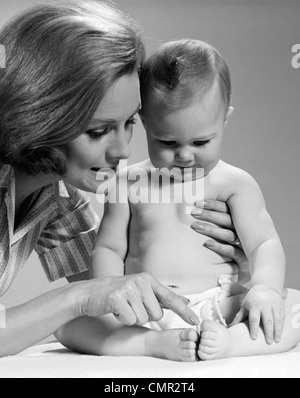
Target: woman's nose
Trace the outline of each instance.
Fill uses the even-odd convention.
[[[115,137],[114,141],[111,146],[110,155],[112,158],[121,159],[125,159],[129,158],[131,154],[131,150],[129,144],[129,142],[125,133],[124,134],[118,135]]]

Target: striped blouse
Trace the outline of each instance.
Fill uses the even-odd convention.
[[[87,270],[99,221],[90,204],[90,200],[80,191],[68,184],[61,181],[47,186],[33,195],[28,212],[21,224],[14,230],[15,204],[15,175],[12,166],[0,164],[0,297],[6,292],[22,267],[28,259],[34,249],[37,253],[50,282],[61,278],[81,273]]]

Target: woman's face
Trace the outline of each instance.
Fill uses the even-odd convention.
[[[101,193],[101,183],[106,180],[100,176],[109,168],[114,169],[118,166],[120,159],[127,159],[131,153],[129,146],[133,131],[133,127],[136,115],[140,108],[141,104],[138,74],[135,73],[131,75],[126,75],[120,78],[109,88],[95,113],[87,131],[67,145],[68,170],[64,180],[69,183],[78,188],[85,191],[95,193]]]

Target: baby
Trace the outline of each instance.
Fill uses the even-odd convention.
[[[142,109],[140,115],[146,131],[150,159],[121,171],[108,195],[104,216],[95,246],[92,264],[92,278],[147,272],[181,295],[185,295],[190,301],[190,306],[202,322],[193,329],[175,314],[166,310],[161,321],[148,323],[146,327],[136,326],[123,326],[112,316],[102,317],[103,326],[100,352],[105,355],[147,355],[174,360],[191,361],[239,355],[249,355],[283,350],[280,344],[267,345],[275,328],[284,318],[284,302],[281,296],[284,287],[285,265],[285,256],[280,240],[265,206],[263,196],[257,184],[249,174],[220,160],[220,155],[225,126],[234,109],[230,106],[231,94],[230,74],[225,61],[213,47],[206,43],[194,40],[182,40],[164,44],[146,63],[141,74]],[[185,194],[197,190],[197,199],[215,199],[225,202],[229,205],[236,230],[249,261],[251,278],[246,288],[242,283],[237,267],[227,258],[210,251],[205,245],[206,236],[195,233],[191,227],[194,220],[187,210],[193,205],[193,195]],[[257,327],[262,319],[266,336],[261,332],[256,341],[250,338],[248,328],[241,329],[239,324],[228,328],[238,313],[239,321],[247,311]],[[279,343],[282,330],[275,330],[275,341]]]

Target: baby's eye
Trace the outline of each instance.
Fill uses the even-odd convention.
[[[211,140],[207,140],[203,141],[194,141],[193,143],[194,145],[199,147],[202,146],[203,146],[209,143],[210,141]]]
[[[171,146],[173,146],[177,143],[174,141],[168,141],[158,140],[158,142],[162,145],[170,147]]]

